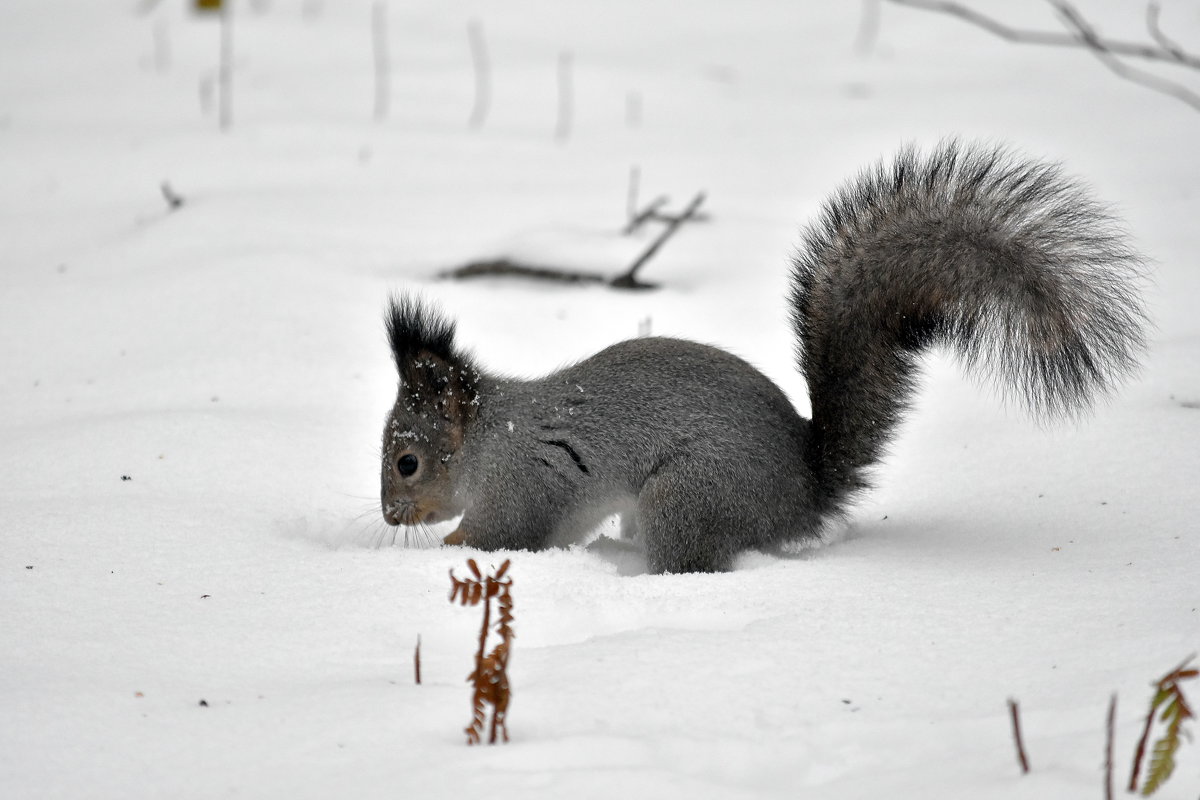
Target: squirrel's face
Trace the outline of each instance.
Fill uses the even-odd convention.
[[[383,435],[381,474],[381,508],[384,519],[390,525],[414,525],[444,521],[460,514],[464,509],[457,487],[456,471],[459,451],[465,439],[465,432],[478,404],[475,383],[478,376],[465,360],[452,352],[441,354],[425,348],[410,348],[408,342],[397,342],[397,333],[393,338],[393,346],[404,344],[405,348],[396,350],[396,361],[400,378],[397,400],[387,419]]]
[[[445,419],[430,419],[421,414],[408,411],[398,403],[388,417],[384,430],[381,471],[381,507],[384,519],[390,525],[412,525],[440,522],[455,516],[463,511],[461,502],[456,499],[454,473],[455,457],[460,439],[450,421]]]

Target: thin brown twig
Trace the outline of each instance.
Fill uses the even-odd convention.
[[[1132,793],[1136,791],[1140,776],[1141,766],[1144,756],[1146,747],[1152,728],[1154,716],[1154,710],[1153,707],[1151,711],[1147,716],[1144,728],[1135,750],[1128,791]]]
[[[1019,762],[1023,774],[1027,774],[1030,769],[1023,742],[1020,724],[1018,704],[1015,700],[1010,698],[1007,702],[1009,707],[1012,724],[1013,734]]]
[[[1114,767],[1113,758],[1115,720],[1117,704],[1117,695],[1114,691],[1111,697],[1106,720],[1105,780],[1105,800],[1113,800],[1113,771]]]
[[[422,683],[421,676],[421,660],[420,656],[421,640],[420,635],[418,635],[417,641],[414,652],[414,672],[415,682],[418,686]]]

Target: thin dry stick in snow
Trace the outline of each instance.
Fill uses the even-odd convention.
[[[1008,701],[1012,724],[1013,734],[1019,762],[1023,774],[1027,774],[1030,769],[1023,742],[1021,730],[1018,705],[1015,700],[1010,698]]]
[[[1117,703],[1117,695],[1114,691],[1111,697],[1106,720],[1105,778],[1105,800],[1113,800],[1113,764],[1114,732]]]
[[[421,639],[419,635],[418,635],[414,653],[414,672],[415,682],[417,685],[421,685],[421,660],[420,655]]]

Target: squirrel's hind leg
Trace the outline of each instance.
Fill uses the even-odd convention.
[[[734,558],[744,547],[737,534],[744,523],[738,519],[736,499],[729,496],[730,485],[715,485],[710,470],[683,462],[675,462],[664,466],[647,480],[638,497],[636,527],[645,543],[648,570],[652,573],[716,572],[730,569]]]

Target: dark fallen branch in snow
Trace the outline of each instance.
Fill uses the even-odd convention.
[[[608,279],[597,273],[575,272],[549,267],[536,266],[512,261],[507,259],[497,259],[470,263],[443,273],[443,277],[462,279],[491,276],[514,276],[572,283],[606,283]]]
[[[494,259],[474,262],[443,272],[442,277],[461,280],[482,277],[509,277],[513,276],[568,283],[606,284],[613,288],[634,289],[654,289],[657,285],[638,280],[637,274],[665,243],[685,222],[698,220],[698,210],[706,195],[700,191],[683,211],[677,215],[660,214],[656,211],[662,204],[658,199],[642,213],[649,219],[665,221],[667,225],[655,240],[639,255],[625,272],[611,278],[599,273],[561,269],[555,267],[518,262],[505,258]]]
[[[659,212],[660,208],[667,203],[669,198],[661,195],[644,209],[632,216],[623,231],[626,236],[638,230],[644,223],[652,221],[673,224],[686,221],[697,222],[705,222],[709,220],[709,215],[695,210],[690,213],[686,210],[681,215],[675,215]]]
[[[683,223],[693,218],[705,197],[704,192],[699,192],[684,211],[678,216],[670,217],[667,226],[660,235],[634,262],[626,272],[613,280],[610,285],[619,288],[653,288],[655,285],[642,282],[637,279],[637,273],[657,252],[660,248],[676,231]]]
[[[638,204],[638,195],[640,184],[640,167],[634,165],[630,171],[627,195],[627,223],[622,232],[625,236],[635,232],[648,221],[671,222],[677,217],[673,215],[661,212],[660,209],[669,202],[669,197],[665,195],[658,196],[644,208],[639,211]],[[692,221],[708,221],[708,216],[702,213],[694,213],[689,216]]]
[[[652,220],[661,219],[659,209],[668,202],[668,197],[664,195],[658,197],[643,209],[631,215],[629,220],[622,232],[625,235],[630,235],[640,228],[646,222]]]

